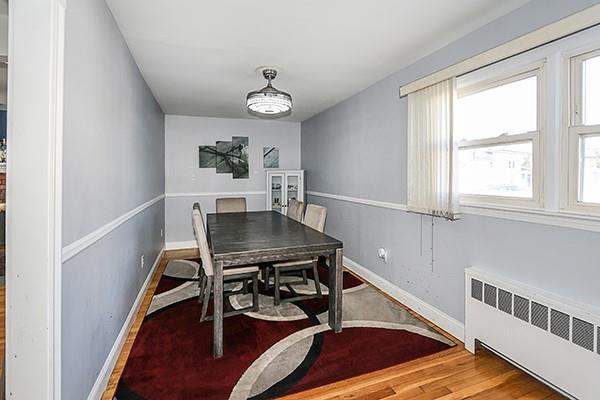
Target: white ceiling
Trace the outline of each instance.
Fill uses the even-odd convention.
[[[251,118],[245,111],[245,94],[265,85],[262,77],[255,71],[257,67],[266,65],[280,67],[280,73],[273,85],[293,95],[294,113],[287,120],[302,121],[356,93],[405,66],[524,4],[527,0],[292,0],[267,1],[227,0],[106,0],[109,5],[141,71],[165,113],[216,117]]]

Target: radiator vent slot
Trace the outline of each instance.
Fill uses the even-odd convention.
[[[514,297],[514,316],[526,322],[529,322],[529,300],[520,296],[516,295]]]
[[[562,312],[556,310],[551,308],[550,330],[553,334],[566,340],[570,340],[570,316]],[[592,331],[592,339],[593,337],[593,329]]]
[[[572,338],[573,343],[593,352],[594,350],[594,327],[591,323],[581,320],[577,318],[573,317],[573,340]]]
[[[538,303],[532,301],[531,306],[531,323],[536,326],[544,330],[548,330],[548,307]]]
[[[484,302],[489,305],[493,307],[496,307],[497,300],[496,296],[497,288],[494,286],[486,283],[484,286],[484,290],[485,298]]]
[[[480,301],[483,301],[483,283],[480,281],[475,279],[471,279],[471,296],[476,299]]]
[[[512,315],[512,293],[509,292],[499,288],[498,293],[498,309]]]

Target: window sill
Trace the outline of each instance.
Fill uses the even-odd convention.
[[[600,232],[600,215],[594,215],[570,211],[553,211],[541,209],[516,207],[498,206],[463,203],[460,210],[465,214],[482,216],[505,219],[541,224],[550,225],[596,232]]]

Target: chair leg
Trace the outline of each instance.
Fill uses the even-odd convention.
[[[208,305],[210,301],[210,297],[212,290],[213,277],[207,277],[207,281],[204,296],[202,307],[202,311],[201,315],[200,322],[204,321],[206,318]]]
[[[304,268],[301,272],[302,277],[302,281],[304,285],[308,284],[308,281],[307,272]]]
[[[255,312],[259,311],[259,304],[258,283],[258,273],[254,273],[252,276],[252,306],[253,306],[252,310]]]
[[[275,293],[274,300],[274,305],[277,306],[280,304],[280,272],[279,268],[275,267],[274,268],[275,281],[274,284]]]
[[[271,266],[266,264],[263,275],[264,282],[264,286],[265,290],[269,290],[270,270]]]
[[[319,277],[318,270],[317,261],[313,262],[313,271],[315,286],[316,292],[319,297],[322,297],[322,293],[321,290]]]
[[[198,302],[200,305],[203,301],[203,297],[206,283],[207,278],[206,275],[202,274],[199,280],[199,291]]]

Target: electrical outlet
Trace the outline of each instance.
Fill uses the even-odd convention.
[[[162,227],[160,230],[160,237],[163,238],[163,233],[164,235],[163,229]]]
[[[382,259],[386,264],[388,260],[388,253],[386,249],[384,248],[379,248],[378,251],[378,257]]]
[[[140,265],[141,269],[143,269],[145,264],[144,257],[144,255],[141,255],[140,261]]]

